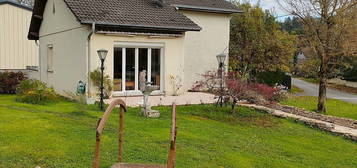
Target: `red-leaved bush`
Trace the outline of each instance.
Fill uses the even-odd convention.
[[[0,72],[0,93],[5,94],[15,94],[16,92],[16,88],[20,83],[22,81],[26,79],[25,74],[21,72]]]
[[[202,75],[202,80],[196,82],[192,89],[194,91],[204,91],[209,92],[218,96],[222,93],[226,100],[230,101],[235,102],[242,100],[247,101],[251,103],[260,104],[270,103],[278,101],[283,97],[285,97],[280,94],[286,94],[283,92],[281,87],[272,87],[268,85],[259,83],[251,82],[244,78],[242,76],[239,72],[224,72],[222,76],[224,80],[222,80],[220,71],[209,71]],[[223,81],[224,90],[222,91],[220,86]]]

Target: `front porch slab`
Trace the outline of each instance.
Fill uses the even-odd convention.
[[[216,102],[215,96],[211,94],[207,93],[195,92],[187,92],[183,94],[178,96],[150,96],[149,99],[149,103],[153,106],[168,106],[175,102],[178,105],[185,105],[206,104],[212,104]],[[119,98],[126,102],[126,105],[130,107],[138,107],[143,101],[143,97],[141,96],[137,96],[133,97],[117,97],[110,99],[105,100],[105,103],[109,104],[113,100],[117,98]]]

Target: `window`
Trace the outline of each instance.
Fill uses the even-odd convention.
[[[159,86],[158,93],[162,90],[162,69],[161,65],[162,57],[163,45],[159,44],[143,43],[121,43],[117,43],[114,48],[114,92],[126,92],[131,94],[135,94],[140,93],[139,88],[139,73],[145,70],[147,74],[147,82],[150,82],[154,85]]]
[[[53,45],[51,44],[47,46],[47,71],[49,72],[53,72]]]

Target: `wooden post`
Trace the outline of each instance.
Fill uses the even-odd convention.
[[[113,101],[112,102],[106,110],[104,114],[100,120],[99,119],[96,131],[96,147],[94,155],[93,168],[99,168],[100,157],[100,146],[101,136],[103,132],[105,124],[108,119],[109,116],[115,107],[116,105],[120,105],[120,112],[119,117],[120,115],[119,142],[119,160],[122,159],[123,145],[122,146],[123,141],[124,129],[124,111],[125,113],[127,109],[126,108],[125,102],[119,99],[117,99]]]
[[[172,119],[171,136],[170,147],[169,151],[167,164],[167,168],[173,168],[175,167],[176,149],[176,139],[177,133],[176,118],[176,114],[177,108],[176,110],[176,106],[175,102],[172,106]]]
[[[100,133],[96,132],[96,140],[95,155],[94,157],[93,166],[91,167],[95,168],[99,168],[100,154]],[[101,120],[101,117],[98,121],[97,125],[98,127]]]
[[[118,162],[122,162],[123,160],[123,152],[124,136],[124,109],[122,108],[120,108],[119,115],[119,139],[118,143],[119,147],[118,152]]]

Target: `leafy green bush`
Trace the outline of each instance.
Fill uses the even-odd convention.
[[[280,85],[287,86],[285,87],[291,88],[291,76],[286,74],[285,72],[281,71],[274,71],[276,72],[269,71],[265,71],[267,72],[261,72],[256,74],[255,77],[258,83],[263,83],[273,87],[277,85],[277,84]]]
[[[113,83],[110,78],[110,76],[105,74],[103,80],[104,78],[104,98],[109,98],[113,89]],[[90,77],[93,83],[98,89],[99,92],[98,92],[100,95],[101,79],[101,72],[99,68],[90,73]]]
[[[17,96],[16,100],[20,102],[34,104],[43,104],[58,101],[59,97],[56,93],[53,88],[47,86],[47,84],[38,80],[30,79],[21,82],[18,86],[16,92]]]

